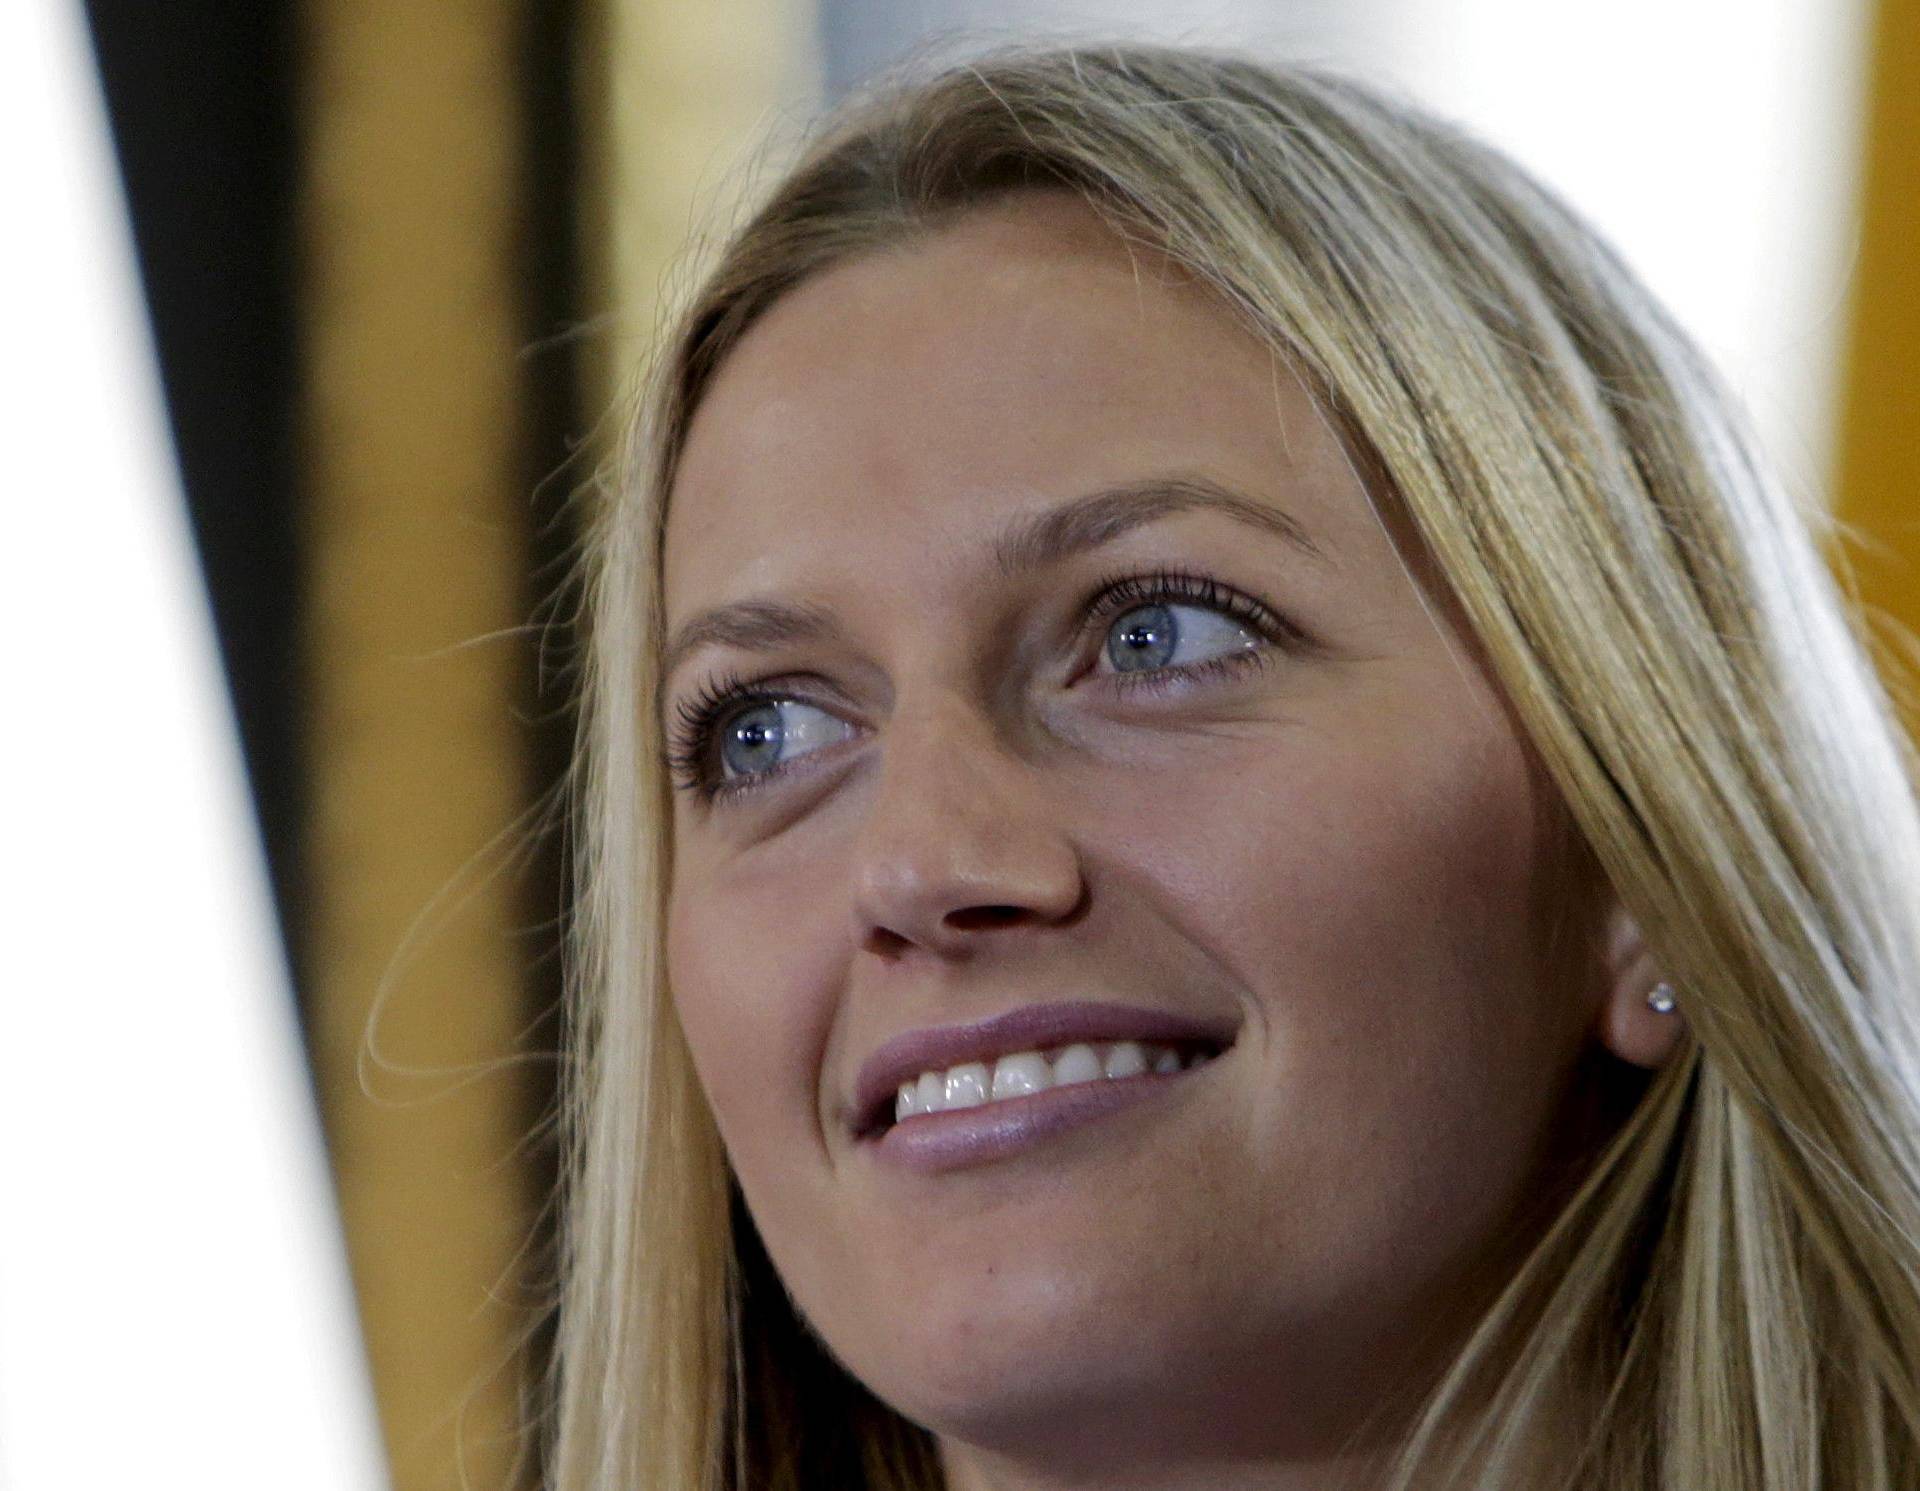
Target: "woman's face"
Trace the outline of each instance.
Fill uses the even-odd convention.
[[[669,639],[712,608],[752,604],[673,659],[663,697],[680,745],[687,713],[732,679],[769,696],[721,706],[717,731],[682,769],[723,792],[676,791],[667,962],[676,1009],[754,1221],[797,1304],[845,1365],[892,1406],[942,1435],[954,1463],[1022,1462],[1069,1482],[1163,1484],[1180,1456],[1223,1486],[1230,1466],[1314,1455],[1379,1400],[1392,1366],[1451,1341],[1463,1304],[1510,1262],[1519,1218],[1570,1134],[1606,975],[1572,920],[1561,842],[1521,737],[1455,623],[1414,587],[1334,432],[1293,376],[1197,288],[1124,246],[1072,199],[1027,193],[809,279],[776,304],[723,363],[694,420],[671,500],[664,559]],[[899,1084],[985,1104],[894,1119]]]

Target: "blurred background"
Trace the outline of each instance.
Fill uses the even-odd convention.
[[[1194,5],[947,0],[89,0],[81,11],[131,225],[187,520],[239,749],[233,757],[262,845],[258,906],[236,891],[232,915],[261,917],[285,969],[258,981],[297,1040],[317,1122],[336,1208],[312,1224],[351,1284],[345,1392],[367,1398],[380,1478],[402,1491],[536,1486],[526,1433],[548,1344],[555,1152],[551,1125],[567,868],[554,795],[570,748],[575,651],[569,557],[614,407],[644,358],[663,291],[698,268],[697,226],[725,216],[814,112],[891,63],[1021,36],[1189,39],[1314,60],[1396,85],[1504,144],[1594,217],[1721,363],[1798,492],[1833,507],[1858,538],[1838,555],[1872,617],[1920,627],[1920,209],[1920,0],[1616,0],[1602,7],[1521,0],[1260,0]],[[238,1294],[194,1302],[203,1331],[256,1307]],[[0,1443],[0,1484],[28,1491],[89,1481],[8,1477]]]

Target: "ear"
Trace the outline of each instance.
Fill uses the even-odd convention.
[[[1607,981],[1593,1031],[1602,1045],[1615,1056],[1634,1065],[1650,1069],[1662,1066],[1677,1046],[1683,1029],[1684,1009],[1676,992],[1676,1008],[1662,1014],[1648,1005],[1648,996],[1662,980],[1633,919],[1617,903],[1610,912],[1602,943]]]

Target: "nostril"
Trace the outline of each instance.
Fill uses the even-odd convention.
[[[867,935],[866,950],[871,951],[886,961],[896,961],[912,944],[910,939],[887,927],[874,927]]]
[[[961,930],[975,930],[1006,925],[1017,921],[1026,913],[1018,906],[993,905],[968,908],[949,913],[946,919],[949,925]]]

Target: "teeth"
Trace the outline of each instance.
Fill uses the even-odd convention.
[[[946,1105],[944,1075],[936,1072],[927,1072],[917,1078],[916,1088],[919,1112],[935,1112],[944,1110]]]
[[[1062,1086],[1096,1080],[1104,1075],[1102,1062],[1091,1046],[1076,1043],[1066,1048],[1055,1063],[1055,1086]]]
[[[951,1068],[946,1075],[944,1109],[966,1108],[983,1104],[988,1100],[989,1075],[985,1064],[974,1062]]]
[[[896,1097],[895,1120],[1025,1096],[1059,1086],[1142,1075],[1175,1073],[1208,1059],[1202,1052],[1192,1052],[1185,1060],[1177,1048],[1155,1043],[1124,1041],[1098,1047],[1080,1042],[1060,1050],[1052,1061],[1038,1050],[1008,1054],[992,1064],[971,1061],[945,1071],[930,1071],[900,1084]]]
[[[996,1101],[1046,1090],[1055,1083],[1053,1070],[1043,1055],[1037,1052],[1024,1052],[1001,1058],[994,1067],[991,1089],[992,1099]]]

